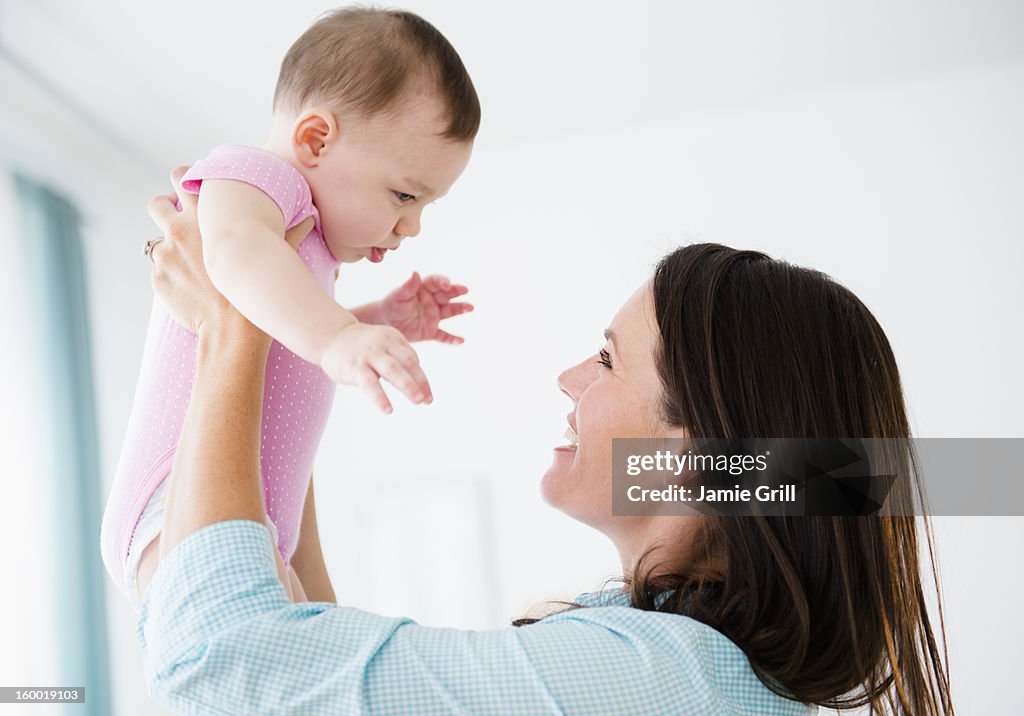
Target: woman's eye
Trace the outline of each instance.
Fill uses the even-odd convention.
[[[598,363],[606,368],[610,369],[613,367],[610,359],[610,355],[605,349],[601,349],[599,352],[600,359],[599,359]]]
[[[393,192],[400,202],[405,203],[415,199],[415,196],[410,194],[398,191],[393,191]]]

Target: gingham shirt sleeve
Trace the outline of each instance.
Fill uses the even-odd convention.
[[[425,627],[405,618],[391,618],[328,603],[290,603],[278,578],[268,529],[260,523],[242,520],[216,523],[191,534],[162,561],[144,597],[137,633],[145,658],[145,673],[152,698],[175,711],[190,714],[582,714],[808,714],[817,710],[776,696],[758,681],[741,651],[717,632],[684,616],[648,613],[626,607],[587,608],[556,616],[527,627],[480,631]]]

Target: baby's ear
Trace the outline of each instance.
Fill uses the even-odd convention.
[[[292,147],[299,162],[306,166],[316,166],[330,143],[338,137],[338,126],[333,112],[320,108],[313,108],[304,111],[297,117],[293,126],[292,137]]]

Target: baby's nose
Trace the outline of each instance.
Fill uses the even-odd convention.
[[[396,233],[404,237],[416,237],[420,232],[420,223],[418,218],[408,217],[403,217],[396,227]]]

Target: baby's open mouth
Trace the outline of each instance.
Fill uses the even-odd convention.
[[[370,252],[368,258],[371,262],[376,263],[380,263],[383,259],[385,254],[389,249],[378,247],[373,247]]]

